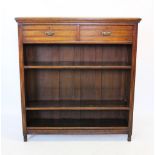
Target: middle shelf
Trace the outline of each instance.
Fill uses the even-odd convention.
[[[109,101],[99,100],[65,100],[52,100],[50,101],[31,101],[27,102],[26,109],[27,110],[128,110],[130,109],[127,102],[125,101],[118,100],[114,101],[110,100]]]
[[[63,62],[30,62],[23,67],[26,69],[131,69],[131,65],[129,65],[126,63],[116,62],[118,63],[110,62],[78,62],[67,61]]]

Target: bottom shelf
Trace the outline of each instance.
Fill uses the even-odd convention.
[[[78,127],[82,128],[83,127],[93,127],[91,128],[98,127],[127,127],[128,125],[128,121],[125,119],[31,119],[27,122],[27,126],[30,127],[63,127],[61,128],[66,127]]]
[[[124,100],[52,100],[50,101],[27,101],[27,105],[26,110],[129,110],[128,102]]]

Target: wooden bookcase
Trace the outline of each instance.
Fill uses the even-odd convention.
[[[110,19],[74,18],[15,18],[18,23],[19,45],[20,74],[21,88],[22,117],[24,141],[27,141],[27,134],[128,134],[128,140],[131,141],[132,129],[134,94],[136,59],[137,35],[138,22],[142,19],[136,18],[118,18]]]

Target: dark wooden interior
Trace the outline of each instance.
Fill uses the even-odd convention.
[[[29,20],[18,18],[19,26],[19,41],[20,57],[21,85],[22,103],[24,140],[27,141],[27,134],[54,133],[85,133],[124,133],[128,134],[128,140],[131,141],[134,91],[135,70],[136,56],[136,44],[137,22],[141,19],[122,19],[122,22],[115,20],[102,20],[95,26],[93,22],[98,20],[92,20],[93,25],[83,25],[84,20],[81,21],[81,26],[79,26],[78,20],[72,19],[73,24],[63,25],[58,25],[56,24],[51,26],[43,25],[46,20],[38,20],[39,23],[33,24],[31,19]],[[67,20],[51,19],[51,23],[56,22],[67,22]],[[110,25],[101,25],[105,22],[106,23],[110,22]],[[48,27],[54,31],[46,31]]]
[[[28,127],[101,127],[128,127],[129,94],[130,82],[131,52],[131,45],[89,45],[85,44],[79,45],[52,45],[48,44],[46,45],[24,44],[24,57],[25,75],[26,107],[28,108],[27,117],[27,121]],[[99,109],[106,107],[108,111],[102,111]],[[70,111],[66,110],[61,109],[66,107],[70,107]],[[46,67],[46,66],[56,67],[52,70]],[[53,111],[47,111],[49,107],[53,107]],[[67,66],[71,66],[74,68],[67,68]],[[124,109],[124,111],[120,111],[120,108]],[[87,68],[92,66],[95,68]],[[40,108],[37,110],[32,108]],[[38,67],[31,69],[31,67]],[[118,68],[123,66],[125,68]],[[88,107],[88,111],[83,111],[87,109]],[[66,66],[66,69],[62,68]],[[99,66],[104,68],[98,68]],[[82,110],[83,106],[85,109]],[[45,66],[44,68],[40,66]]]

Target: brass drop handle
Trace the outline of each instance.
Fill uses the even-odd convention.
[[[52,31],[47,31],[44,33],[48,36],[53,36],[55,33]]]
[[[113,33],[109,31],[104,31],[100,33],[104,36],[109,36]]]

